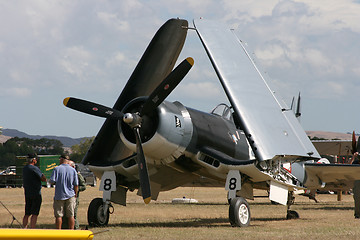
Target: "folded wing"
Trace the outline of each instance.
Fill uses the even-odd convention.
[[[278,156],[286,157],[290,159],[302,157],[310,157],[319,158],[319,155],[295,117],[294,113],[283,109],[280,104],[251,58],[244,45],[229,28],[218,22],[200,19],[194,22],[195,27],[216,72],[224,88],[226,94],[234,110],[258,160],[265,160],[272,159]]]

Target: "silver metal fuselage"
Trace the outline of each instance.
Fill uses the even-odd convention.
[[[178,102],[172,103],[165,101],[158,107],[153,119],[155,121],[149,126],[155,128],[151,137],[143,140],[143,148],[147,163],[151,184],[157,187],[152,187],[152,191],[156,190],[161,191],[169,190],[200,178],[202,176],[224,182],[229,168],[234,165],[249,164],[249,160],[253,158],[250,147],[244,134],[241,130],[237,128],[231,118],[227,119],[222,116],[203,112],[189,108],[187,108]],[[118,128],[121,140],[128,150],[124,151],[121,147],[111,156],[118,156],[112,159],[108,165],[98,166],[90,165],[91,170],[100,178],[104,171],[115,170],[116,172],[119,185],[132,189],[138,187],[138,172],[136,164],[135,155],[129,153],[128,149],[132,152],[136,152],[136,145],[128,129],[123,129],[127,126],[119,122]]]

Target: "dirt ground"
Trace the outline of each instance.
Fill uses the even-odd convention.
[[[171,191],[160,193],[158,201],[153,201],[147,205],[142,202],[142,198],[133,193],[128,193],[127,206],[114,205],[114,212],[110,217],[109,226],[101,228],[90,228],[95,234],[94,239],[230,239],[238,238],[247,239],[323,239],[335,238],[360,239],[360,220],[355,220],[353,214],[353,199],[351,195],[343,195],[341,202],[337,201],[337,195],[321,194],[317,196],[319,204],[303,196],[297,196],[292,209],[299,213],[301,219],[286,220],[286,206],[271,204],[264,191],[255,191],[256,198],[249,201],[251,212],[251,222],[248,228],[234,228],[230,226],[228,219],[228,207],[225,190],[221,188],[204,188],[182,187]],[[0,200],[5,206],[0,205],[0,228],[19,228],[17,221],[22,222],[24,210],[24,197],[22,188],[0,188]],[[48,229],[54,228],[54,220],[52,207],[54,192],[53,188],[42,188],[43,202],[37,227]],[[90,187],[80,195],[81,202],[78,214],[81,227],[85,227],[87,223],[87,209],[91,199],[103,196],[98,190],[98,187]],[[180,197],[194,198],[198,200],[199,204],[172,204],[171,199]],[[14,219],[5,207],[14,215]]]

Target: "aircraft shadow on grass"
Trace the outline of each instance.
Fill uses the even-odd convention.
[[[333,205],[335,206],[326,206],[314,208],[306,207],[307,208],[302,208],[302,210],[309,210],[313,211],[320,210],[326,210],[326,211],[330,210],[335,211],[342,210],[346,211],[347,210],[352,210],[353,212],[354,208],[355,207],[343,206],[339,206]]]
[[[177,221],[161,221],[149,223],[150,222],[133,223],[135,222],[127,223],[109,224],[108,227],[114,227],[133,228],[137,228],[141,227],[152,228],[156,227],[161,228],[187,228],[208,227],[212,228],[225,227],[232,227],[228,224],[230,219],[226,218],[190,218],[188,219],[180,219]],[[257,227],[256,221],[265,222],[269,222],[284,221],[287,219],[284,217],[270,217],[268,218],[251,218],[251,220],[256,222],[251,227]]]
[[[205,227],[231,227],[228,224],[229,221],[228,218],[187,218],[185,219],[180,219],[176,221],[166,221],[148,222],[134,223],[136,222],[126,223],[110,224],[107,226],[112,227],[137,228],[140,227],[148,227],[153,228],[151,227],[173,228],[184,228]]]

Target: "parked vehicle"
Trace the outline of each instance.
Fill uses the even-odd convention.
[[[59,165],[59,159],[60,155],[38,155],[38,160],[36,166],[38,166],[41,172],[43,173],[47,180],[47,182],[42,182],[42,186],[50,187],[51,185],[49,181],[51,175],[54,168]],[[22,186],[22,171],[23,167],[27,164],[27,156],[17,156],[16,163],[17,172],[17,176],[19,176],[17,180],[17,184],[16,185],[20,187]]]
[[[83,177],[84,177],[86,184],[86,185],[95,186],[96,186],[97,180],[96,176],[91,171],[87,166],[80,163],[78,164],[77,162],[76,166],[77,165],[78,170]]]
[[[16,187],[18,182],[19,182],[19,176],[16,175],[16,166],[9,166],[4,170],[0,172],[0,187]]]

